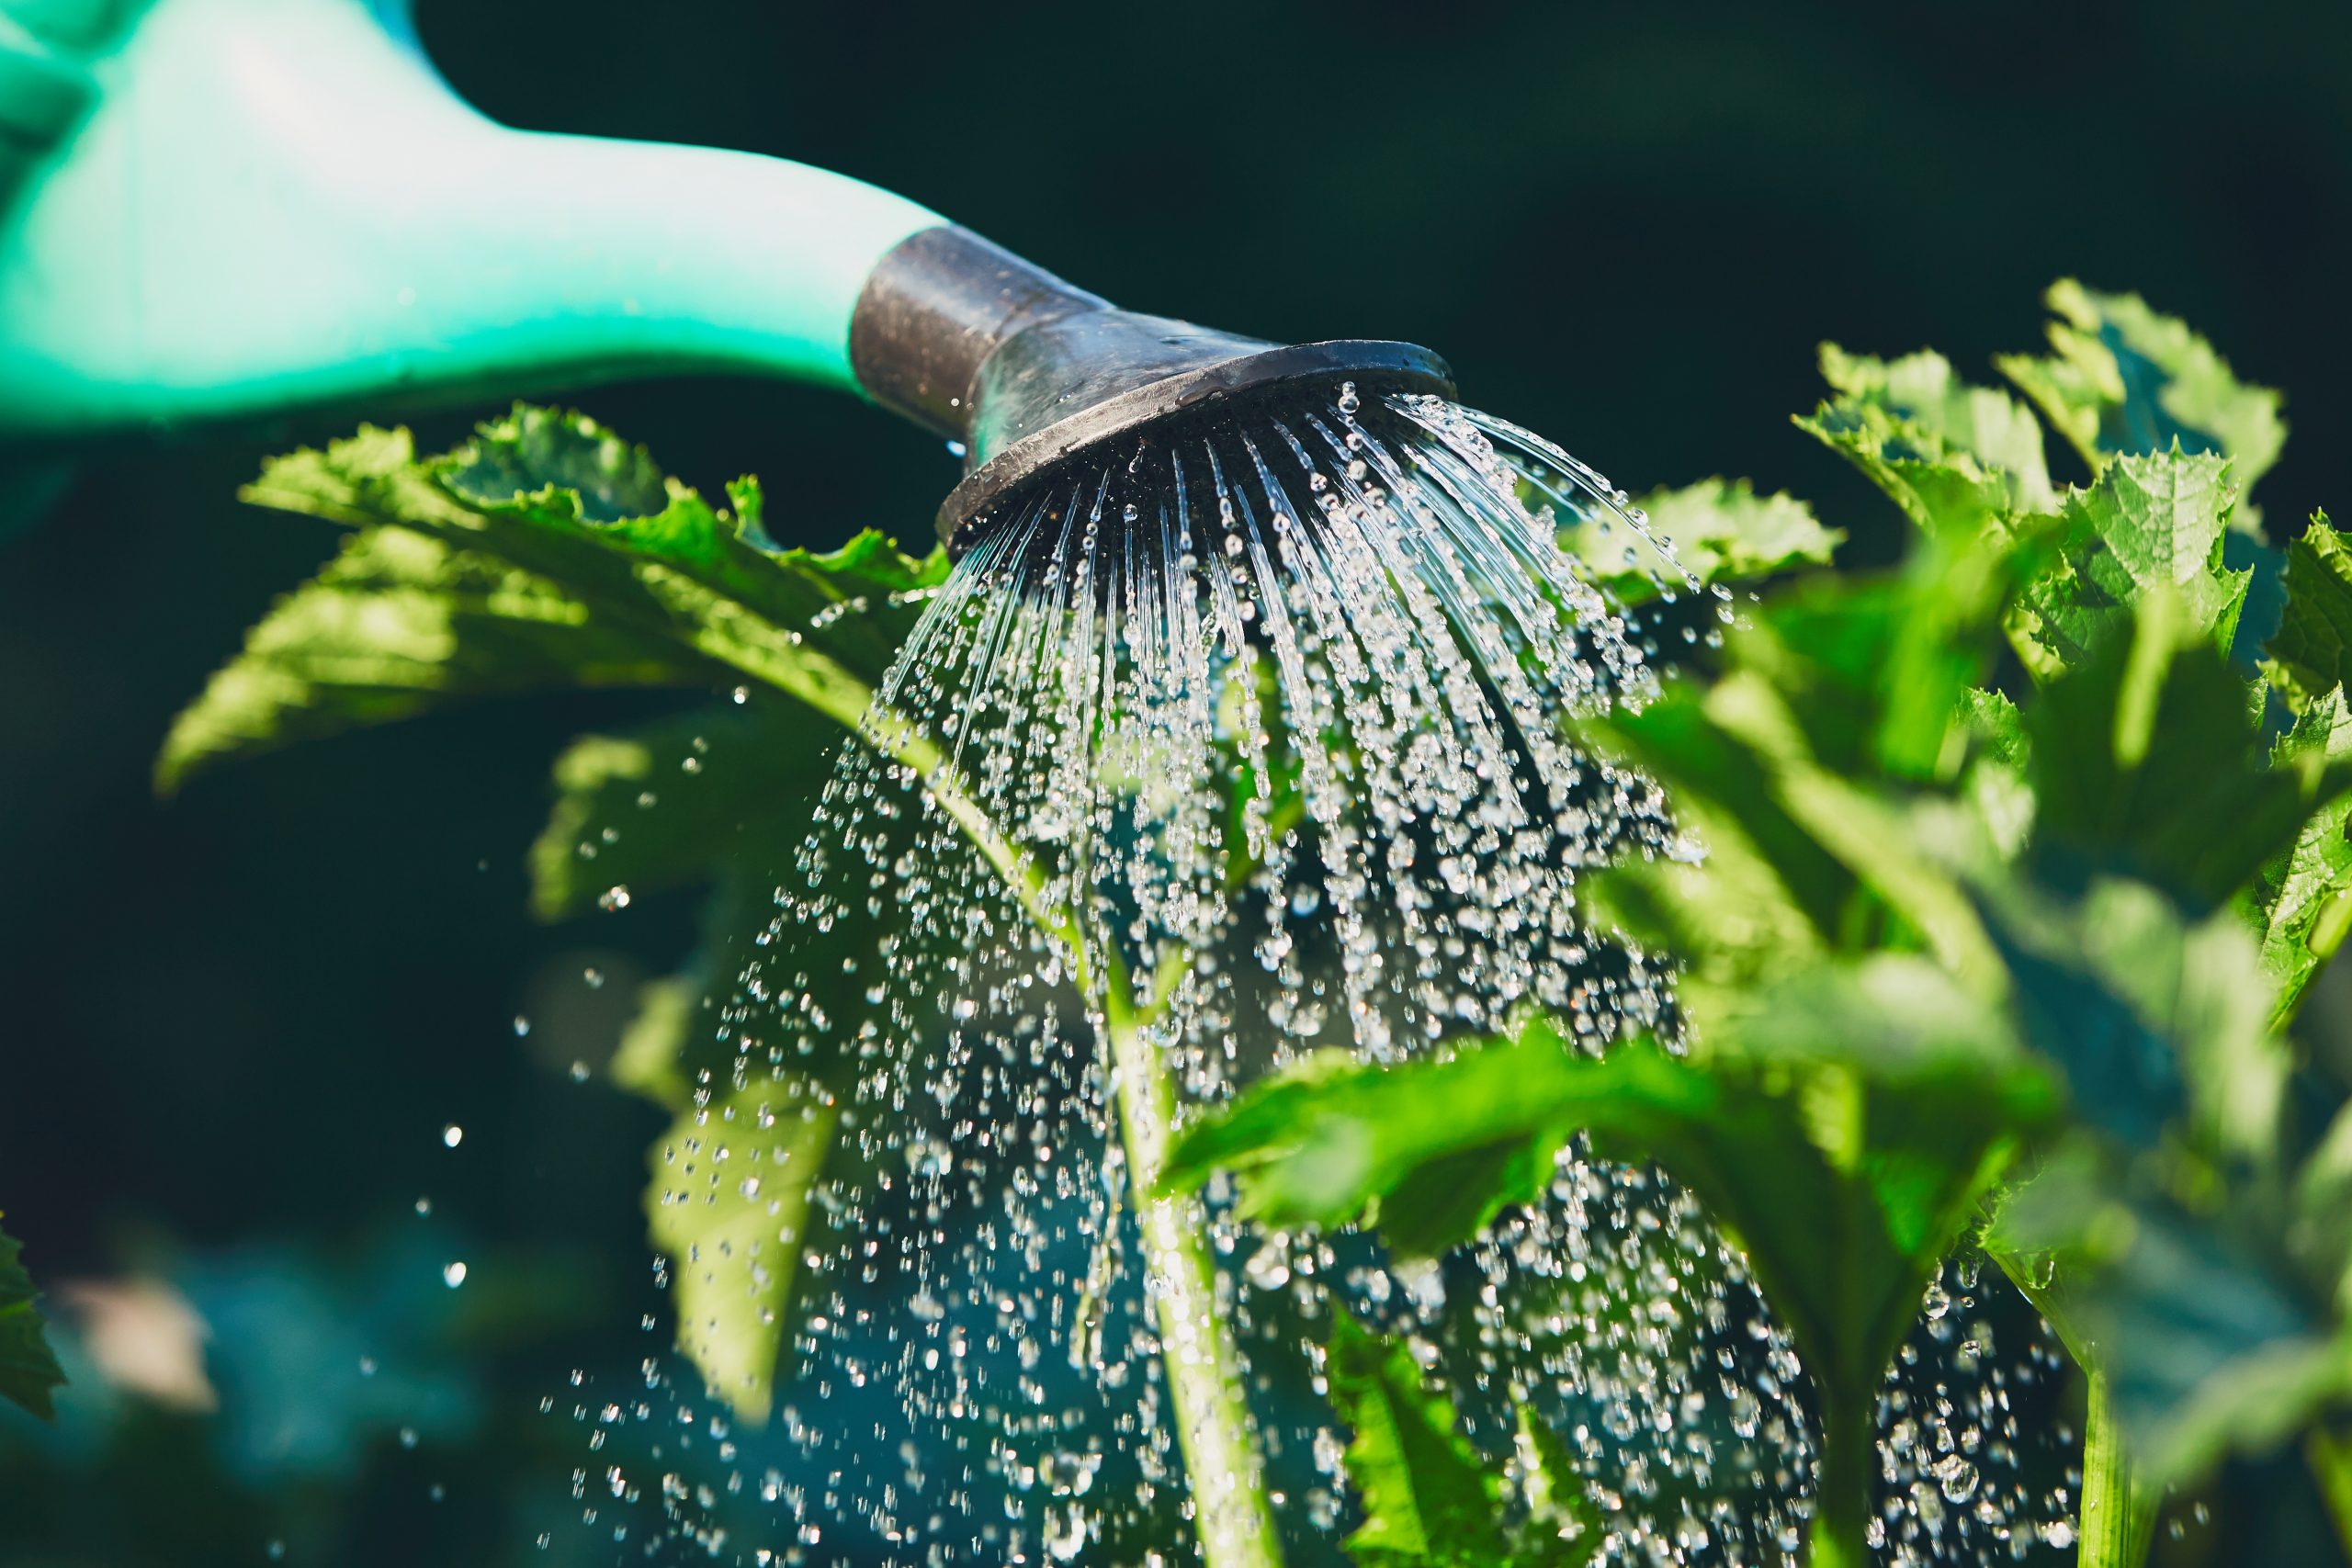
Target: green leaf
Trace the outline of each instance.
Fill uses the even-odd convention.
[[[2236,1161],[2262,1164],[2274,1156],[2290,1061],[2283,1043],[2269,1030],[2270,995],[2253,935],[2233,910],[2222,909],[2193,920],[2154,888],[2127,879],[2098,877],[2072,903],[2022,886],[1984,889],[2006,943],[2026,1039],[2068,1076],[2080,1117],[2129,1146],[2153,1148],[2170,1133],[2186,1130],[2200,1151]]]
[[[2313,771],[2280,770],[2264,765],[2258,754],[2257,691],[2233,674],[2211,642],[2184,624],[2177,600],[2153,592],[2085,664],[2058,678],[2023,709],[2037,807],[2031,852],[2042,874],[2064,886],[2080,886],[2095,869],[2148,880],[2199,912],[2231,900],[2273,857],[2288,852],[2312,813],[2352,784],[2346,764],[2332,761]]]
[[[315,516],[359,530],[334,563],[277,606],[173,728],[156,770],[166,791],[209,761],[358,725],[407,716],[448,698],[587,685],[709,685],[747,677],[770,684],[846,726],[855,724],[911,618],[913,602],[944,578],[944,554],[918,562],[872,533],[831,554],[773,550],[755,526],[759,492],[748,480],[730,488],[733,511],[717,511],[586,418],[521,407],[449,455],[421,459],[405,431],[377,431],[274,460],[243,495],[258,504]]]
[[[804,1244],[809,1194],[831,1151],[839,1114],[828,1097],[797,1081],[759,1082],[684,1109],[651,1152],[647,1206],[652,1244],[667,1256],[677,1321],[677,1342],[714,1390],[748,1423],[763,1423],[771,1407],[774,1381]]]
[[[1882,410],[1907,432],[1910,444],[1932,460],[1963,455],[2003,479],[2007,511],[2038,512],[2052,509],[2056,500],[2047,471],[2041,428],[2030,412],[2003,391],[1962,382],[1945,357],[1928,349],[1891,361],[1848,354],[1834,344],[1824,344],[1820,351],[1820,372],[1846,403]]]
[[[1334,1314],[1326,1370],[1331,1406],[1352,1434],[1342,1459],[1363,1510],[1364,1521],[1343,1543],[1355,1562],[1364,1564],[1458,1564],[1464,1568],[1485,1568],[1506,1562],[1505,1544],[1495,1517],[1498,1492],[1489,1470],[1458,1433],[1454,1411],[1443,1395],[1423,1389],[1419,1367],[1405,1346],[1375,1338],[1342,1310]]]
[[[1955,448],[1917,422],[1901,417],[1881,403],[1842,398],[1822,403],[1814,415],[1795,417],[1793,423],[1855,465],[1925,533],[1964,539],[1987,531],[2013,508],[2008,476],[1985,467],[1965,450]]]
[[[1571,1453],[1548,1424],[1528,1404],[1516,1403],[1517,1447],[1529,1517],[1521,1533],[1528,1542],[1523,1554],[1541,1568],[1581,1568],[1596,1560],[1607,1538],[1606,1522],[1584,1489],[1583,1479]]]
[[[2287,548],[2284,573],[2285,602],[2278,631],[2265,647],[2264,674],[2293,710],[2300,713],[2352,677],[2352,549],[2347,549],[2346,536],[2333,528],[2324,511],[2314,514],[2304,535]]]
[[[617,886],[634,897],[648,891],[708,881],[736,866],[758,876],[781,867],[805,829],[805,809],[828,773],[840,730],[797,705],[761,701],[745,709],[698,710],[620,737],[589,735],[573,741],[553,766],[557,802],[529,856],[534,909],[544,919],[566,919],[598,907]]]
[[[2251,896],[2251,912],[2260,935],[2262,962],[2276,991],[2271,1027],[2283,1030],[2299,1007],[2307,987],[2342,944],[2352,918],[2352,798],[2340,795],[2321,803],[2303,822],[2285,857],[2266,867]],[[2313,795],[2324,787],[2330,772],[2352,762],[2352,715],[2340,686],[2304,705],[2296,723],[2273,751],[2272,771],[2306,780]]]
[[[1984,1234],[1987,1250],[2021,1282],[2079,1360],[2098,1367],[2118,1416],[2152,1485],[2193,1479],[2231,1451],[2263,1452],[2301,1427],[2317,1409],[2352,1390],[2352,1340],[2317,1322],[2290,1271],[2261,1247],[2259,1228],[2195,1216],[2078,1139],[2004,1199]]]
[[[21,1244],[0,1231],[0,1396],[47,1420],[54,1416],[52,1391],[67,1381],[46,1340],[42,1319],[35,1305],[37,1293],[21,1260]]]
[[[1706,1056],[1682,1060],[1634,1043],[1598,1059],[1574,1055],[1549,1025],[1532,1020],[1509,1038],[1444,1060],[1379,1068],[1324,1056],[1261,1084],[1182,1137],[1163,1179],[1170,1186],[1196,1185],[1212,1167],[1236,1171],[1246,1208],[1276,1224],[1335,1224],[1364,1217],[1386,1234],[1417,1171],[1465,1151],[1550,1146],[1582,1130],[1601,1157],[1657,1164],[1692,1190],[1744,1251],[1809,1368],[1840,1401],[1866,1397],[1915,1314],[1926,1281],[2023,1129],[2051,1112],[2048,1085],[2015,1051],[1999,1019],[1926,961],[1888,956],[1849,970],[1826,969],[1750,998],[1710,1003]]]
[[[2177,445],[2190,452],[2214,452],[2231,460],[2241,485],[2249,491],[2277,459],[2286,435],[2277,391],[2240,382],[2209,343],[2177,319],[2153,311],[2138,296],[2101,294],[2063,278],[2044,297],[2056,320],[2047,329],[2053,352],[2046,356],[2006,355],[1996,362],[2098,474],[2115,455],[2162,453]],[[2240,509],[2234,525],[2256,532],[2258,517],[2250,507]]]
[[[1804,503],[1781,492],[1759,497],[1747,479],[1729,480],[1717,477],[1679,489],[1658,489],[1636,503],[1646,517],[1647,536],[1602,519],[1563,529],[1561,547],[1585,566],[1588,578],[1624,605],[1643,604],[1665,592],[1686,592],[1689,574],[1703,584],[1758,580],[1802,565],[1826,565],[1845,535],[1822,525]],[[1664,553],[1652,540],[1671,541]]]
[[[2070,491],[2061,515],[2062,558],[2027,585],[2011,620],[2011,641],[2031,674],[2043,683],[2088,662],[2129,625],[2133,611],[2154,593],[2174,598],[2188,624],[2226,655],[2231,648],[2253,571],[2224,569],[2222,539],[2235,498],[2225,458],[2173,452],[2115,458],[2088,491]]]
[[[695,1024],[705,1010],[707,983],[698,966],[682,974],[644,982],[637,993],[637,1010],[626,1028],[606,1071],[615,1085],[681,1113],[690,1105],[692,1095],[685,1062]]]

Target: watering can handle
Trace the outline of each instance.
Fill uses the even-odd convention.
[[[708,149],[524,132],[498,126],[459,101],[427,63],[396,0],[0,0],[0,446],[27,447],[156,426],[259,419],[321,407],[430,406],[663,372],[737,369],[854,389],[848,328],[863,285],[881,256],[941,219],[914,203],[856,181],[784,160]]]

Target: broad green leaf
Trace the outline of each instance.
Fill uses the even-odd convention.
[[[2129,1146],[2154,1147],[2172,1130],[2186,1129],[2200,1151],[2236,1161],[2266,1162],[2275,1150],[2290,1058],[2270,1026],[2271,994],[2252,933],[2234,911],[2226,908],[2192,919],[2151,886],[2120,878],[2098,877],[2071,903],[2022,886],[1982,888],[2006,946],[2026,1040],[2067,1075],[2080,1117]]]
[[[1882,403],[1843,397],[1823,403],[1813,415],[1797,417],[1792,423],[1854,464],[1926,534],[1958,538],[1973,537],[1995,526],[2012,509],[2009,477],[1983,464],[1973,454],[1954,446],[1915,420],[1901,417]]]
[[[308,583],[285,597],[249,632],[241,656],[214,675],[201,696],[175,719],[155,767],[159,788],[173,792],[194,770],[220,759],[417,715],[452,697],[513,694],[572,686],[708,683],[710,671],[686,649],[623,618],[600,616],[586,597],[551,579],[519,570],[492,554],[408,529],[372,526],[346,540],[337,557]]]
[[[1717,477],[1685,487],[1655,491],[1636,503],[1646,517],[1646,536],[1623,525],[1598,519],[1561,530],[1561,548],[1584,564],[1588,578],[1625,605],[1645,603],[1664,591],[1682,592],[1692,576],[1704,584],[1758,580],[1804,565],[1827,565],[1844,535],[1821,525],[1804,503],[1781,492],[1758,497],[1749,479],[1729,480]],[[1663,552],[1656,541],[1668,541]]]
[[[1899,573],[1860,579],[1816,577],[1796,584],[1754,613],[1727,639],[1726,664],[1760,676],[1778,693],[1816,761],[1849,777],[1949,784],[1966,751],[1960,708],[1994,665],[2006,604],[2050,558],[2041,531],[2029,525],[1993,536],[1929,539]]]
[[[1487,1568],[1507,1562],[1505,1540],[1495,1517],[1499,1490],[1488,1468],[1460,1436],[1453,1409],[1443,1395],[1423,1388],[1419,1368],[1405,1346],[1375,1338],[1342,1309],[1334,1314],[1326,1371],[1331,1407],[1353,1434],[1342,1455],[1346,1471],[1361,1502],[1365,1520],[1343,1543],[1355,1562],[1371,1565],[1441,1564]]]
[[[1992,846],[2003,860],[2014,860],[2029,842],[2034,818],[2035,799],[2030,780],[2030,748],[2018,709],[2005,694],[1973,689],[1962,701],[1974,753],[1963,774],[1962,791]]]
[[[684,1110],[651,1152],[647,1206],[652,1244],[667,1257],[680,1346],[714,1390],[748,1423],[765,1421],[801,1254],[810,1191],[831,1153],[839,1113],[828,1098],[799,1081],[758,1082]]]
[[[2078,1139],[2001,1201],[1984,1233],[1987,1248],[2025,1287],[2077,1358],[2099,1368],[2115,1410],[2152,1482],[2159,1485],[2191,1479],[2231,1451],[2263,1452],[2302,1427],[2314,1411],[2352,1391],[2352,1339],[2319,1322],[2290,1269],[2262,1246],[2258,1228],[2198,1216],[2155,1192]]]
[[[21,1244],[0,1231],[0,1396],[45,1419],[53,1416],[53,1390],[67,1381],[46,1340],[42,1318],[35,1305],[37,1293],[21,1260]]]
[[[2303,823],[2285,856],[2266,868],[2251,894],[2251,910],[2260,934],[2262,961],[2276,990],[2271,1026],[2282,1030],[2294,1014],[2309,984],[2342,944],[2352,919],[2352,796],[2339,795],[2321,803]],[[2306,780],[2314,792],[2325,786],[2330,769],[2352,763],[2352,713],[2339,686],[2304,705],[2294,726],[2273,750],[2272,770]]]
[[[1915,432],[1914,444],[1937,458],[1962,453],[2004,479],[2007,510],[2029,513],[2051,510],[2056,499],[2048,475],[2041,427],[2030,412],[2000,389],[1970,385],[1958,378],[1945,356],[1928,349],[1892,361],[1848,354],[1834,344],[1823,344],[1819,358],[1821,374],[1844,400],[1880,409]]]
[[[2129,615],[2128,629],[2106,639],[2088,662],[2056,680],[2022,709],[2037,804],[2031,853],[2042,875],[2077,886],[2092,870],[2129,875],[2154,883],[2197,912],[2231,900],[2273,857],[2288,852],[2311,814],[2352,785],[2352,770],[2334,761],[2312,771],[2272,769],[2259,758],[2256,690],[2233,673],[2211,641],[2183,625],[2177,600],[2154,592]]]
[[[2216,456],[2169,453],[2120,457],[2107,466],[2089,490],[2070,491],[2060,515],[2063,558],[2026,586],[2010,621],[2011,640],[2030,672],[2043,683],[2088,662],[2129,625],[2132,612],[2152,594],[2164,593],[2176,600],[2188,624],[2226,655],[2232,644],[2253,571],[2224,568],[2222,539],[2235,498],[2228,461]]]
[[[2352,550],[2324,512],[2315,513],[2303,536],[2288,547],[2284,573],[2285,603],[2278,629],[2265,648],[2264,674],[2294,711],[2301,713],[2352,677]]]
[[[157,766],[160,785],[172,789],[193,769],[219,759],[356,725],[406,716],[450,697],[604,684],[710,685],[749,677],[774,686],[844,726],[854,725],[910,620],[912,603],[944,576],[943,554],[917,562],[871,533],[828,555],[771,549],[756,526],[759,492],[748,480],[730,488],[731,510],[716,510],[585,418],[523,407],[445,457],[418,457],[407,432],[369,429],[348,440],[274,460],[243,495],[254,503],[321,517],[360,531],[334,563],[277,606],[175,727]]]
[[[1236,1172],[1246,1207],[1274,1224],[1368,1222],[1384,1230],[1415,1171],[1471,1150],[1551,1146],[1581,1130],[1600,1157],[1656,1164],[1692,1190],[1743,1252],[1829,1401],[1847,1410],[1868,1397],[1916,1311],[1927,1280],[2021,1134],[2052,1111],[2047,1082],[2015,1052],[1998,1018],[1924,960],[1888,957],[1707,1008],[1706,1055],[1682,1059],[1632,1043],[1597,1059],[1576,1055],[1541,1021],[1448,1060],[1381,1068],[1326,1057],[1262,1083],[1183,1135],[1163,1179],[1174,1186],[1196,1185],[1213,1167]]]
[[[650,890],[707,882],[737,866],[761,876],[780,867],[806,829],[806,808],[826,774],[840,730],[797,705],[762,701],[748,708],[689,713],[625,736],[585,735],[573,742],[553,766],[556,805],[529,854],[534,908],[543,919],[562,919],[607,903],[616,887],[632,897]]]
[[[608,1075],[616,1085],[679,1113],[691,1104],[692,1089],[685,1063],[693,1031],[707,1002],[707,982],[697,967],[684,973],[645,982],[637,992],[637,1006],[608,1066]]]
[[[2277,391],[2240,382],[2210,344],[2177,319],[2154,311],[2136,295],[2102,294],[2064,278],[2044,298],[2056,319],[2048,328],[2052,352],[2045,356],[2005,355],[1996,362],[2098,474],[2118,454],[2158,454],[2177,445],[2191,453],[2212,452],[2231,459],[2240,484],[2249,491],[2276,460],[2286,438]],[[2250,508],[2241,508],[2234,525],[2254,532],[2259,520]]]

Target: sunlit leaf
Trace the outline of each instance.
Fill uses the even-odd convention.
[[[1688,573],[1703,584],[1752,581],[1803,566],[1827,564],[1845,536],[1822,525],[1804,503],[1783,493],[1757,496],[1749,480],[1713,478],[1685,487],[1655,491],[1635,502],[1646,516],[1646,537],[1619,523],[1587,521],[1561,531],[1561,547],[1584,564],[1588,577],[1623,604],[1638,604],[1656,598],[1663,587],[1677,592],[1687,591]],[[1662,554],[1658,540],[1670,541],[1670,550]]]
[[[944,555],[918,562],[871,533],[830,554],[773,550],[757,529],[758,491],[746,480],[730,489],[731,510],[716,510],[586,418],[523,407],[447,456],[418,457],[406,431],[366,430],[351,439],[273,460],[243,494],[255,503],[316,516],[359,530],[334,562],[250,632],[244,653],[221,671],[175,725],[156,767],[164,789],[217,759],[419,712],[444,699],[584,685],[713,685],[748,678],[772,685],[843,726],[855,723],[910,620],[910,603],[944,576]]]
[[[1490,1472],[1459,1435],[1454,1411],[1442,1394],[1424,1389],[1419,1368],[1405,1346],[1375,1338],[1342,1310],[1334,1314],[1326,1371],[1333,1411],[1352,1433],[1342,1457],[1365,1520],[1344,1542],[1353,1560],[1362,1564],[1454,1564],[1480,1568],[1506,1562],[1505,1542],[1494,1517],[1499,1491]]]
[[[2286,855],[2266,867],[2251,896],[2251,910],[2259,929],[2263,964],[2277,989],[2271,1022],[2281,1029],[2296,1010],[2308,986],[2342,944],[2352,919],[2352,795],[2322,801],[2301,826]],[[2313,794],[2326,787],[2331,771],[2352,761],[2352,715],[2340,686],[2304,705],[2296,723],[2273,751],[2273,770],[2307,781]]]
[[[677,1319],[677,1340],[715,1392],[750,1423],[767,1416],[802,1250],[809,1195],[831,1149],[838,1113],[829,1102],[795,1080],[753,1083],[703,1106],[689,1105],[653,1148],[647,1206],[651,1238],[666,1258]]]
[[[530,853],[533,904],[541,919],[560,919],[609,903],[616,888],[631,898],[651,890],[705,882],[749,860],[757,874],[780,867],[787,844],[805,832],[805,808],[828,771],[840,730],[799,705],[769,701],[741,708],[693,712],[623,736],[587,735],[572,742],[553,766],[556,803]]]
[[[2047,511],[2056,501],[2046,468],[2041,429],[2030,412],[2000,389],[1972,385],[1959,378],[1946,357],[1928,349],[1893,360],[1848,354],[1834,344],[1824,344],[1818,355],[1822,375],[1845,402],[1882,410],[1911,433],[1911,441],[1926,457],[1947,460],[1960,453],[2003,479],[2009,511]]]
[[[2225,654],[2229,653],[2253,571],[2224,568],[2222,537],[2235,501],[2228,461],[2216,456],[2171,453],[2116,457],[2087,491],[2070,491],[2060,515],[2061,558],[2026,585],[2012,618],[2011,640],[2030,673],[2043,683],[2088,662],[2130,624],[2133,613],[2152,593],[2173,599],[2188,625]]]
[[[2154,311],[2135,294],[2102,294],[2064,278],[2049,290],[2051,355],[2001,356],[1999,366],[2098,473],[2114,455],[2161,453],[2177,444],[2190,453],[2211,452],[2231,459],[2240,485],[2250,490],[2277,459],[2286,435],[2277,391],[2241,382],[2208,342],[2177,319]],[[2240,508],[2234,525],[2252,531],[2259,521],[2251,508]]]

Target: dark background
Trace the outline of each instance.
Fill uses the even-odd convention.
[[[1815,400],[1815,342],[1888,354],[1932,344],[1985,378],[1991,354],[2038,343],[2040,289],[2061,274],[2143,294],[2209,334],[2246,378],[2287,389],[2294,439],[2263,491],[2274,521],[2351,500],[2336,435],[2352,412],[2341,287],[2352,229],[2352,6],[1990,4],[1939,8],[1748,3],[1614,8],[1491,3],[1058,5],[1004,8],[422,0],[422,34],[457,87],[517,126],[712,143],[796,156],[898,189],[1118,301],[1274,338],[1402,336],[1448,355],[1469,400],[1544,431],[1634,490],[1724,471],[1814,497],[1867,558],[1892,547],[1894,515],[1786,421]],[[576,698],[456,713],[224,770],[159,805],[147,769],[166,724],[261,611],[333,549],[330,529],[240,508],[230,496],[266,450],[334,432],[300,425],[268,435],[108,452],[38,530],[0,544],[0,1204],[42,1280],[164,1271],[213,1314],[306,1313],[407,1367],[409,1405],[443,1412],[403,1447],[396,1402],[350,1404],[332,1441],[286,1446],[139,1410],[41,1437],[0,1412],[0,1562],[91,1564],[299,1562],[541,1562],[532,1537],[569,1515],[569,1448],[531,1425],[536,1403],[651,1307],[636,1196],[655,1115],[561,1069],[607,1042],[630,976],[661,971],[692,942],[692,904],[646,900],[623,918],[546,930],[524,915],[521,853],[545,812],[547,762],[568,735],[644,709]],[[847,400],[786,387],[699,379],[611,388],[575,400],[705,488],[748,468],[768,480],[772,532],[826,545],[869,523],[920,542],[954,468],[938,444]],[[2325,1562],[2332,1549],[2295,1466],[2238,1468],[2165,1549],[2175,1561]],[[392,1310],[420,1269],[462,1256],[478,1270],[467,1291]],[[301,1378],[215,1341],[217,1384]],[[612,212],[611,221],[682,223],[727,246],[728,212]],[[422,423],[430,442],[462,433],[456,414]]]

